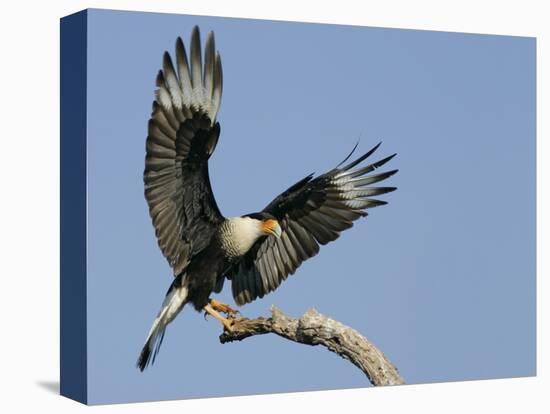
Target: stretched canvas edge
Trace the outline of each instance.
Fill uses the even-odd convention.
[[[87,244],[86,235],[87,227],[86,212],[87,208],[86,163],[86,145],[87,23],[87,10],[61,18],[60,23],[60,207],[60,394],[82,403],[87,403],[87,292],[86,254]]]

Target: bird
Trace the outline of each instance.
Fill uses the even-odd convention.
[[[212,298],[212,294],[221,292],[225,280],[231,281],[231,291],[236,305],[242,306],[264,296],[278,288],[304,261],[318,255],[321,246],[335,240],[358,219],[367,216],[367,210],[388,203],[371,197],[395,191],[396,187],[370,185],[388,179],[399,170],[372,173],[391,160],[396,153],[371,163],[364,162],[380,147],[380,142],[367,152],[350,162],[358,144],[339,165],[320,175],[308,174],[272,200],[263,210],[234,217],[224,217],[216,202],[210,182],[208,162],[216,147],[220,134],[220,125],[217,119],[221,101],[223,81],[221,57],[215,46],[214,32],[210,31],[205,42],[204,65],[199,27],[192,28],[189,55],[180,36],[176,40],[175,59],[165,50],[156,81],[155,97],[147,129],[145,164],[143,175],[145,197],[160,250],[171,267],[173,278],[159,311],[151,327],[136,364],[141,372],[154,361],[162,343],[167,327],[187,304],[221,322],[224,330],[230,331],[237,311],[230,306]]]

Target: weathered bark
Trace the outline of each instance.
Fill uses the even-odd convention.
[[[312,309],[308,310],[303,316],[298,319],[291,318],[273,306],[271,310],[272,314],[270,318],[260,317],[256,319],[240,318],[234,318],[231,331],[224,331],[220,336],[220,342],[223,343],[242,340],[250,336],[273,333],[292,341],[310,345],[323,345],[331,351],[350,361],[365,373],[371,383],[376,386],[385,385],[394,385],[405,384],[394,365],[370,341],[355,330]]]

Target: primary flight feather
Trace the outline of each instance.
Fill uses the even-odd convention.
[[[365,210],[387,203],[371,197],[394,191],[395,187],[370,186],[391,177],[397,170],[370,174],[393,158],[395,154],[369,164],[363,162],[379,148],[379,144],[357,159],[342,166],[353,153],[337,167],[319,176],[308,175],[279,195],[260,212],[227,218],[222,215],[216,203],[209,180],[208,160],[215,149],[220,135],[220,126],[216,119],[220,107],[223,82],[221,58],[215,47],[214,34],[210,32],[206,41],[203,64],[199,30],[196,26],[192,32],[189,55],[180,37],[176,42],[175,63],[166,51],[156,82],[157,88],[146,143],[146,158],[144,176],[145,194],[160,249],[173,270],[174,279],[148,335],[137,364],[141,371],[154,360],[163,339],[166,327],[189,302],[199,311],[205,311],[223,323],[225,329],[231,329],[231,320],[219,314],[235,312],[229,306],[210,298],[212,293],[221,291],[225,279],[231,280],[233,297],[238,305],[246,304],[274,290],[306,260],[316,255],[320,247],[338,238],[342,231],[351,227],[354,221],[367,215]]]

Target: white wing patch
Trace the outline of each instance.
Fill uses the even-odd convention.
[[[214,124],[220,107],[222,90],[222,72],[221,59],[219,53],[215,51],[214,35],[210,31],[206,43],[204,57],[204,68],[202,62],[199,28],[195,26],[191,39],[191,48],[188,60],[184,45],[179,37],[176,43],[176,65],[175,69],[170,56],[166,51],[164,57],[162,74],[157,91],[157,101],[167,110],[175,109],[185,114],[185,108],[204,111]]]

